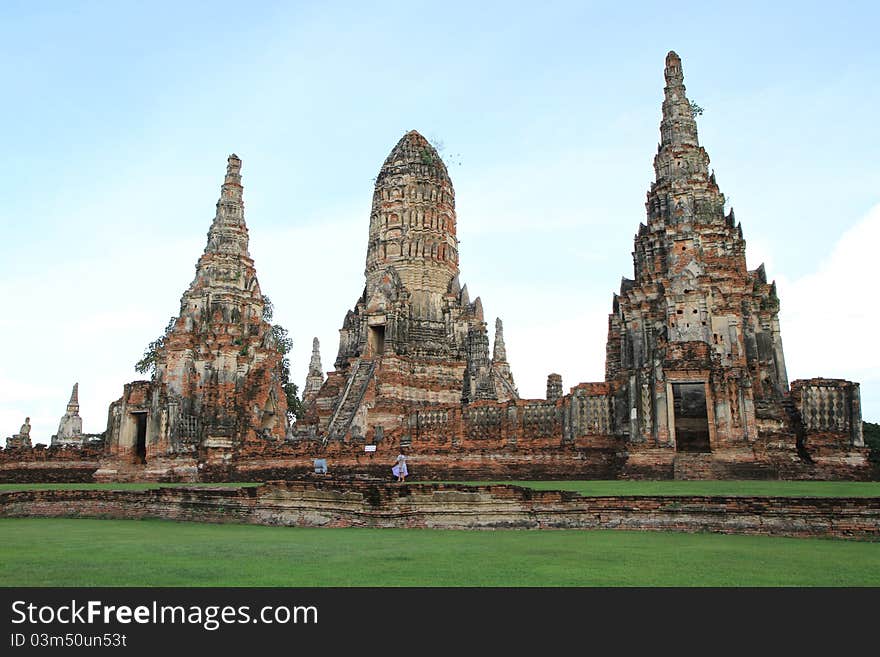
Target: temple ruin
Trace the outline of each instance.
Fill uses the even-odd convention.
[[[460,285],[454,190],[447,169],[434,147],[417,131],[409,131],[391,151],[377,176],[370,218],[364,290],[354,307],[345,315],[335,367],[311,402],[309,419],[326,440],[372,440],[376,432],[398,428],[411,407],[434,404],[445,405],[481,400],[504,401],[517,398],[498,320],[494,355],[490,358],[488,333],[479,296],[472,303],[466,286]]]
[[[683,471],[706,466],[711,459],[694,455],[728,453],[728,460],[742,465],[760,462],[770,449],[795,449],[803,460],[810,460],[809,449],[829,439],[806,435],[801,417],[806,407],[790,396],[778,316],[779,303],[774,282],[768,282],[764,266],[747,270],[742,227],[720,191],[705,148],[700,147],[692,105],[687,99],[680,56],[670,51],[666,59],[660,142],[654,160],[655,179],[646,198],[647,221],[639,226],[634,245],[634,279],[623,278],[609,321],[605,378],[612,386],[612,423],[626,433],[631,451],[641,451],[644,446],[675,450],[675,466]],[[832,442],[842,452],[863,446],[858,384],[834,380],[814,384],[829,416],[820,423],[823,432],[833,424],[840,433]],[[800,390],[801,381],[791,387]]]
[[[196,478],[199,466],[228,464],[248,444],[285,440],[288,431],[287,398],[282,388],[280,352],[270,324],[264,318],[265,303],[248,249],[248,230],[245,222],[240,158],[233,154],[228,159],[227,171],[205,249],[196,266],[195,278],[181,299],[179,315],[173,319],[155,354],[155,371],[152,380],[126,383],[122,398],[110,405],[106,442],[109,455],[96,476],[110,479],[123,476],[149,476],[150,470],[163,477],[169,473],[182,478]]]
[[[376,178],[367,234],[365,280],[351,283],[363,291],[344,317],[333,371],[324,375],[316,338],[303,393],[304,416],[292,427],[288,425],[281,351],[264,313],[264,303],[248,248],[238,156],[231,155],[207,244],[179,311],[155,350],[153,379],[126,384],[121,398],[110,406],[104,449],[95,479],[262,480],[301,475],[323,458],[336,475],[389,477],[391,458],[405,445],[414,476],[425,479],[492,478],[866,478],[872,475],[863,439],[858,383],[823,377],[789,383],[782,344],[777,290],[763,268],[747,269],[743,229],[721,192],[706,150],[700,145],[692,106],[687,97],[680,58],[672,51],[666,57],[659,144],[654,160],[655,178],[647,194],[646,217],[634,237],[633,278],[623,278],[608,319],[605,381],[579,383],[565,392],[559,374],[548,375],[546,399],[520,399],[508,358],[501,319],[496,319],[492,352],[481,300],[461,284],[453,183],[437,150],[416,131],[407,132],[390,152]],[[20,455],[0,458],[0,477],[28,477]],[[70,405],[58,433],[73,431],[77,408]],[[88,462],[80,458],[77,473],[88,472]]]

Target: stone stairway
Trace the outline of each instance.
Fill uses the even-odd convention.
[[[99,483],[122,482],[134,482],[142,480],[145,469],[145,465],[140,463],[135,463],[129,458],[112,458],[108,459],[103,459],[98,469],[93,475],[94,481]]]
[[[375,369],[375,362],[367,359],[360,359],[353,366],[352,371],[342,395],[328,426],[323,442],[326,444],[329,439],[342,439],[345,435],[364,396]]]
[[[713,458],[711,453],[685,452],[677,452],[673,461],[674,480],[704,480],[715,479],[712,466]]]

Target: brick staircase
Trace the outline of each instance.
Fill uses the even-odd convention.
[[[330,421],[323,441],[325,445],[330,439],[342,439],[345,435],[364,396],[375,369],[375,362],[367,359],[360,359],[353,365],[353,369],[336,410]]]

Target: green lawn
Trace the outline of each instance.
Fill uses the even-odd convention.
[[[590,481],[538,481],[454,482],[449,483],[483,484],[488,483],[512,484],[543,490],[570,490],[585,495],[715,495],[723,496],[738,495],[849,497],[880,497],[880,482],[779,481],[771,480],[711,481],[644,481],[622,480],[594,480]],[[143,483],[111,483],[29,484],[8,483],[0,485],[0,490],[59,489],[119,489],[140,490],[168,486],[258,486],[258,483],[175,484]]]
[[[450,530],[296,528],[188,523],[156,520],[0,519],[0,585],[7,586],[625,586],[880,586],[880,544],[854,541],[650,532],[561,530],[454,531]]]

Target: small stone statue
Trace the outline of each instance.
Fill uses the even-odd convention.
[[[30,436],[31,425],[30,424],[30,418],[27,417],[18,434],[16,434],[6,440],[6,446],[8,449],[15,448],[29,448],[32,446]]]

